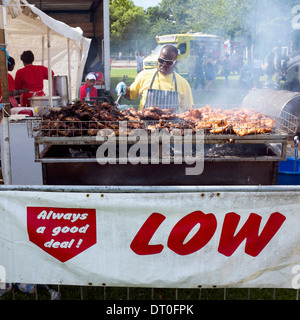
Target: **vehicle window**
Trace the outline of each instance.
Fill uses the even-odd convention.
[[[186,53],[186,43],[182,43],[176,48],[181,51],[180,52],[181,55]]]

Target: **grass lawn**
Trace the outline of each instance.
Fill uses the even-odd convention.
[[[65,285],[59,286],[53,285],[53,289],[60,292],[61,296],[61,300],[152,300],[156,301],[171,300],[246,300],[297,300],[297,294],[296,290],[290,289],[270,289],[272,288],[253,289],[241,288],[243,289],[230,288],[224,289],[220,288],[202,289],[188,289],[140,288],[114,287],[78,286],[67,286]],[[50,300],[50,293],[45,289],[40,289],[37,294],[25,294],[17,290],[11,291],[2,297],[1,296],[0,300]]]

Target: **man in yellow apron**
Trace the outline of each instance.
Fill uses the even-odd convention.
[[[158,60],[158,68],[150,69],[140,72],[130,87],[127,87],[123,81],[119,83],[116,88],[116,93],[119,94],[123,93],[125,98],[129,100],[135,100],[141,97],[139,109],[145,108],[153,106],[163,109],[175,108],[176,112],[182,112],[191,108],[194,104],[191,89],[189,83],[182,77],[174,71],[177,63],[178,50],[172,45],[165,45],[161,51]]]

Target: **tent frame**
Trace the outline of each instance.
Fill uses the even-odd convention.
[[[12,183],[11,160],[10,144],[9,125],[10,108],[8,84],[7,71],[6,46],[7,48],[6,37],[6,32],[7,24],[6,20],[7,10],[6,6],[10,6],[9,1],[3,0],[5,1],[0,0],[0,48],[3,50],[0,50],[0,72],[2,92],[2,107],[3,142],[4,140],[3,149],[3,161],[4,167],[2,164],[4,183],[9,185]],[[47,45],[48,67],[48,88],[49,106],[53,106],[53,89],[52,66],[51,60],[52,56],[51,49],[51,43],[52,29],[44,22],[43,22],[47,27]],[[71,57],[70,53],[71,45],[71,39],[76,40],[63,34],[67,39],[67,67],[68,79],[69,101],[72,101],[71,74]],[[25,0],[20,0],[20,5],[28,5],[29,9],[35,14],[38,14],[42,21],[42,18],[53,19],[44,14],[42,11],[31,5]],[[81,44],[79,52],[78,61],[81,61],[83,49]],[[90,44],[90,39],[86,43],[86,51],[88,51]],[[44,50],[44,36],[43,38],[42,50]],[[76,91],[78,91],[78,80],[77,78]],[[71,31],[72,28],[66,25]],[[17,12],[14,17],[18,16]],[[75,32],[76,36],[78,32]]]

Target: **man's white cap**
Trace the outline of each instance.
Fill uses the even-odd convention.
[[[85,78],[85,80],[96,80],[96,76],[92,73],[88,73]]]

